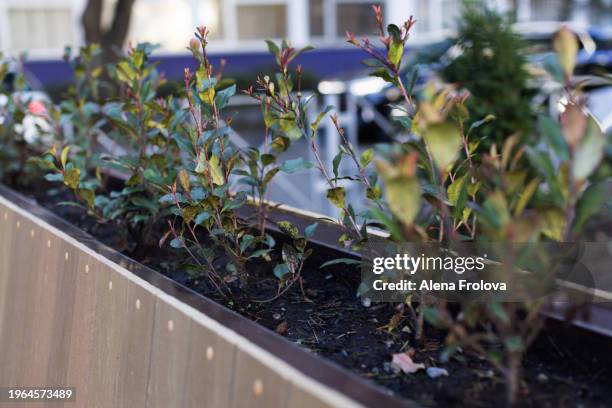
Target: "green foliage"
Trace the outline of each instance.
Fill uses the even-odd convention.
[[[472,95],[466,103],[471,116],[467,121],[467,126],[492,113],[497,119],[494,124],[483,126],[478,132],[481,138],[487,138],[481,146],[488,147],[492,143],[502,143],[505,138],[517,132],[527,136],[532,129],[534,121],[534,115],[530,106],[531,97],[527,85],[529,78],[526,68],[525,45],[522,39],[512,31],[511,25],[495,12],[486,7],[482,2],[467,2],[458,21],[458,38],[461,54],[442,70],[442,74],[445,80],[451,83],[457,83],[468,90]]]
[[[299,229],[289,221],[278,221],[277,225],[281,231],[288,235],[292,239],[292,243],[284,243],[282,249],[282,263],[278,263],[273,270],[274,275],[278,278],[279,282],[278,294],[273,298],[267,301],[274,300],[289,290],[295,283],[299,284],[303,297],[306,298],[303,285],[303,279],[301,275],[305,262],[310,256],[313,250],[307,247],[308,240],[315,234],[318,224],[314,223],[305,228],[303,234],[300,234]]]
[[[109,66],[109,77],[120,86],[119,100],[101,104],[95,100],[100,93],[102,70],[94,64],[100,49],[94,45],[82,48],[77,56],[70,58],[68,49],[67,56],[75,73],[75,83],[70,88],[68,97],[55,111],[55,142],[65,146],[58,160],[54,147],[37,162],[53,172],[46,177],[52,181],[63,181],[65,185],[74,191],[76,200],[102,222],[111,222],[121,225],[127,233],[125,240],[127,246],[131,240],[136,247],[153,244],[152,231],[158,220],[167,213],[167,204],[160,205],[159,200],[165,189],[176,177],[176,168],[180,160],[179,150],[173,136],[182,126],[184,115],[180,110],[179,102],[169,98],[163,99],[157,98],[157,89],[164,82],[153,65],[148,62],[152,47],[147,44],[140,44],[119,60],[117,64]],[[124,188],[118,191],[108,191],[104,187],[105,178],[102,174],[110,170],[123,174],[126,180]],[[94,153],[102,135],[115,143],[115,147],[110,154]]]
[[[30,92],[25,78],[20,71],[11,71],[11,65],[19,65],[20,62],[10,59],[4,59],[0,52],[0,180],[10,185],[26,185],[36,177],[36,166],[31,165],[28,159],[32,155],[32,151],[43,150],[50,146],[50,135],[51,131],[47,113],[46,101],[40,100]]]
[[[469,6],[460,25],[463,53],[445,72],[449,79],[466,87],[470,94],[454,87],[432,83],[424,88],[414,111],[405,108],[406,116],[398,122],[415,137],[410,142],[378,147],[377,167],[383,179],[382,209],[372,208],[371,213],[394,240],[401,242],[420,241],[452,241],[467,240],[487,242],[575,241],[588,216],[595,214],[603,201],[601,185],[594,177],[600,169],[605,150],[605,139],[594,119],[587,114],[581,89],[575,88],[571,77],[576,51],[574,34],[563,30],[555,36],[555,47],[564,76],[560,89],[567,89],[567,103],[559,121],[544,116],[540,119],[538,128],[532,128],[533,118],[525,88],[527,75],[523,68],[524,59],[520,54],[522,44],[498,15]],[[417,340],[422,333],[421,320],[426,317],[433,324],[449,330],[447,355],[461,347],[469,347],[488,359],[507,379],[509,400],[512,404],[518,395],[521,358],[542,327],[540,312],[548,300],[505,303],[493,302],[464,302],[460,316],[452,315],[445,304],[420,291],[417,306],[408,298],[406,304],[419,311],[413,322]],[[373,50],[358,44],[350,34],[348,40],[372,55]],[[403,105],[410,108],[412,100],[405,96]],[[491,136],[487,143],[482,143],[482,134]],[[397,37],[397,30],[391,29],[391,38]],[[525,136],[529,136],[531,143],[524,145]]]
[[[256,149],[249,149],[243,156],[231,146],[229,139],[230,132],[229,121],[222,118],[222,110],[236,91],[234,85],[219,89],[221,75],[215,73],[206,55],[208,29],[200,27],[190,45],[191,51],[200,64],[195,74],[185,69],[184,81],[188,104],[185,111],[194,122],[190,127],[178,130],[173,136],[187,157],[186,163],[179,173],[176,181],[172,182],[167,195],[161,197],[161,201],[174,203],[173,213],[181,218],[179,222],[168,221],[169,230],[166,236],[172,236],[171,245],[185,249],[196,264],[198,269],[222,295],[231,296],[229,284],[237,279],[244,288],[248,283],[247,261],[258,258],[270,261],[269,253],[276,243],[262,228],[259,235],[254,235],[251,226],[237,215],[237,210],[247,202],[247,196],[244,191],[232,192],[232,176],[240,176],[237,183],[245,185],[263,197],[270,181],[279,168],[273,166],[277,158],[271,153],[260,154]],[[200,241],[198,228],[206,230],[208,237],[229,259],[221,268],[215,262],[218,253]],[[248,170],[238,168],[243,160]]]
[[[230,142],[232,119],[223,114],[237,88],[225,81],[207,57],[208,29],[199,27],[189,47],[198,63],[196,71],[184,70],[184,100],[159,97],[164,80],[149,60],[152,46],[141,43],[104,73],[96,64],[97,46],[84,47],[76,57],[67,57],[75,72],[75,83],[60,106],[47,105],[44,118],[49,124],[50,142],[41,137],[35,151],[43,153],[31,160],[46,170],[45,178],[74,192],[75,203],[103,222],[112,222],[139,246],[150,240],[185,252],[190,260],[184,266],[195,279],[202,277],[223,296],[231,297],[234,290],[246,290],[254,276],[248,272],[252,263],[262,263],[279,282],[276,299],[298,284],[304,296],[302,271],[313,250],[307,244],[316,232],[317,223],[302,230],[287,221],[275,222],[285,238],[279,247],[267,230],[269,206],[265,197],[277,174],[317,170],[327,184],[326,197],[338,210],[337,226],[342,230],[341,243],[357,251],[372,237],[367,227],[378,227],[396,242],[544,242],[577,240],[586,224],[605,202],[604,184],[610,175],[603,164],[609,145],[594,119],[586,113],[582,91],[570,78],[575,60],[575,37],[564,30],[554,38],[566,104],[560,119],[540,117],[536,127],[524,91],[526,78],[519,42],[497,15],[470,9],[461,28],[464,53],[448,69],[466,89],[432,82],[415,95],[412,79],[406,84],[402,75],[403,53],[414,20],[384,28],[381,8],[374,7],[382,47],[377,47],[348,33],[347,41],[369,54],[373,74],[396,86],[403,99],[395,107],[405,114],[397,120],[409,138],[360,151],[350,143],[336,115],[327,107],[308,120],[309,100],[300,89],[302,70],[289,65],[304,49],[296,50],[286,42],[267,44],[278,65],[277,73],[262,78],[244,92],[260,103],[265,127],[263,149],[237,150]],[[422,340],[424,319],[449,331],[444,360],[461,347],[469,347],[484,356],[508,379],[511,400],[516,394],[521,359],[541,327],[540,311],[547,302],[465,302],[457,315],[424,291],[408,296],[403,306],[410,311],[415,340]],[[23,173],[32,143],[16,130],[27,114],[25,107],[7,90],[2,88],[0,114],[0,175]],[[339,152],[330,163],[323,163],[316,144],[322,120],[331,120],[340,137]],[[314,164],[302,158],[285,160],[283,155],[297,139],[304,139],[313,151]],[[357,215],[346,191],[355,182],[364,190],[369,209]],[[122,173],[126,182],[120,190],[110,190],[106,184],[109,171]],[[257,220],[245,219],[239,212],[250,200],[255,206]],[[116,99],[100,102],[102,88],[117,86]],[[115,143],[109,154],[99,155],[102,138]],[[323,266],[360,263],[350,258],[327,261]],[[168,229],[158,242],[155,232],[160,225]],[[7,70],[0,66],[0,80]]]
[[[357,218],[352,206],[347,204],[345,200],[345,190],[339,183],[339,178],[337,173],[340,157],[334,163],[334,177],[331,176],[318,151],[316,139],[321,122],[332,108],[328,107],[319,112],[312,123],[307,122],[307,110],[310,99],[303,96],[299,86],[294,93],[293,78],[290,72],[289,63],[302,52],[308,51],[310,46],[298,51],[284,41],[280,45],[268,40],[268,47],[278,64],[279,72],[275,75],[276,81],[271,80],[268,76],[258,79],[256,89],[251,87],[244,92],[261,103],[264,122],[266,126],[266,138],[269,131],[272,136],[271,146],[280,146],[284,152],[292,141],[302,138],[307,139],[316,161],[316,165],[301,158],[286,161],[280,165],[279,169],[287,173],[292,173],[312,167],[316,167],[328,184],[327,197],[333,205],[339,209],[338,224],[345,231],[341,238],[342,243],[357,246],[362,244],[366,239],[365,223],[360,227],[357,222]],[[340,128],[336,119],[332,117],[338,131],[344,140],[341,150],[352,157],[357,162],[362,180],[366,177],[364,171],[364,166],[359,166],[353,149],[344,136],[344,131]],[[301,83],[302,70],[299,66],[295,72],[298,84]],[[265,207],[260,206],[260,214]],[[260,215],[260,219],[264,219],[266,215]]]

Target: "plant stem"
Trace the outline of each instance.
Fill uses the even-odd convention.
[[[515,406],[517,401],[520,389],[521,367],[522,353],[510,353],[508,360],[508,367],[505,374],[506,380],[506,402],[509,407]]]

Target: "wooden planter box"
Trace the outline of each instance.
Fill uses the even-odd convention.
[[[76,403],[66,406],[109,407],[302,407],[413,406],[350,372],[303,349],[276,334],[103,245],[88,235],[5,187],[0,187],[0,385],[4,387],[76,387]]]

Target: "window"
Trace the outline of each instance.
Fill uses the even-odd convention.
[[[358,35],[372,35],[377,33],[376,21],[373,16],[372,7],[374,5],[381,5],[381,2],[343,2],[337,5],[337,30],[336,35],[339,37],[343,37],[347,30]]]
[[[161,45],[161,49],[165,51],[183,52],[189,40],[193,36],[196,26],[205,25],[211,32],[211,38],[218,38],[222,37],[220,0],[202,0],[195,2],[188,0],[175,0],[170,3],[165,0],[135,1],[130,24],[130,29],[127,41],[134,43],[145,41]]]
[[[222,0],[200,0],[197,7],[197,25],[204,25],[209,28],[211,32],[210,36],[212,39],[223,38],[224,32],[222,10]]]
[[[538,21],[542,21],[553,20],[551,21],[560,20],[562,16],[561,10],[562,8],[558,1],[559,0],[531,0],[531,20]]]
[[[309,0],[310,35],[314,37],[324,37],[324,0]]]
[[[283,38],[287,36],[287,14],[286,5],[283,4],[279,5],[240,5],[237,7],[238,35],[238,39],[254,39]]]
[[[152,0],[148,1],[135,1],[130,24],[129,32],[126,43],[130,42],[134,44],[144,41],[160,45],[162,50],[171,51],[180,51],[184,50],[189,39],[193,36],[194,26],[192,19],[191,9],[189,3],[185,0],[175,0],[170,4],[162,0]]]
[[[12,50],[42,50],[63,49],[64,46],[74,43],[73,21],[71,10],[67,9],[47,9],[43,8],[31,9],[19,9],[16,8],[8,10],[8,22]]]
[[[323,38],[329,40],[336,40],[344,38],[346,31],[350,31],[358,35],[373,35],[377,33],[377,29],[372,10],[372,5],[383,5],[383,1],[359,0],[309,0],[309,8],[310,36],[317,38]]]

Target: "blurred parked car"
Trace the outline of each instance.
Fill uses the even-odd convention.
[[[344,114],[349,133],[358,141],[366,144],[388,140],[390,136],[396,134],[398,130],[391,119],[395,112],[392,106],[400,101],[401,96],[395,88],[379,78],[368,76],[361,71],[340,77],[327,78],[319,83],[318,90]],[[541,91],[540,99],[534,102],[539,105],[549,106],[553,114],[562,101],[555,99],[554,84],[545,72],[545,64],[553,57],[552,43],[554,34],[562,25],[567,25],[577,34],[579,41],[579,51],[576,70],[577,75],[598,75],[612,72],[612,32],[594,27],[584,28],[570,23],[550,22],[515,23],[514,30],[526,40],[530,70],[535,78],[531,86],[535,90]],[[446,66],[459,56],[462,51],[456,39],[448,38],[406,53],[404,75],[409,78],[416,74],[415,88],[417,89],[432,79]],[[605,131],[612,128],[612,105],[610,99],[612,89],[606,81],[591,84],[587,89],[588,107]]]

